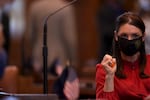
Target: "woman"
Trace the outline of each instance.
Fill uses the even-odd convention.
[[[113,55],[114,56],[108,55],[106,54],[100,64],[97,64],[96,73],[96,97],[97,99],[116,100],[141,100],[145,99],[147,100],[149,99],[150,89],[150,55],[146,55],[145,52],[144,38],[145,34],[145,26],[143,22],[139,16],[131,12],[126,12],[118,17],[116,21],[116,26],[114,34]]]

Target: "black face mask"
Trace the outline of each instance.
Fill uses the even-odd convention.
[[[142,35],[141,37],[131,40],[126,39],[121,37],[118,37],[118,42],[120,50],[126,55],[128,56],[132,56],[138,52],[139,51],[140,51],[142,44]]]

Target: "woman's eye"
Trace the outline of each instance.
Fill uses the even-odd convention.
[[[120,36],[121,38],[130,39],[136,39],[140,37],[140,35],[138,34],[126,35],[128,34],[121,34]]]
[[[125,35],[122,35],[119,37],[126,38],[127,40],[128,36],[124,34]]]
[[[139,38],[137,37],[141,37],[139,35],[135,34],[133,34],[132,37],[134,39]]]

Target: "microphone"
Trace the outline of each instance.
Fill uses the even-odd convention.
[[[78,0],[74,0],[70,2],[60,8],[59,8],[53,12],[51,13],[45,18],[44,22],[44,26],[43,33],[44,31],[43,38],[43,68],[44,66],[43,71],[43,76],[44,80],[43,85],[43,90],[44,94],[48,94],[48,83],[47,68],[47,57],[48,53],[47,44],[47,22],[49,18],[57,13],[67,7],[71,5],[77,1]]]
[[[55,11],[54,12],[49,14],[46,18],[44,22],[44,33],[47,32],[47,22],[49,18],[50,17],[54,15],[58,12],[71,5],[77,1],[78,0],[74,0],[65,5],[60,8],[59,8]]]

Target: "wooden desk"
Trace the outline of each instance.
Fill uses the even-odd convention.
[[[41,84],[35,84],[33,80],[33,77],[31,76],[26,76],[28,77],[24,76],[20,76],[19,79],[18,89],[18,93],[22,93],[20,94],[24,93],[31,94],[39,93],[43,93],[43,86],[42,82]],[[93,98],[91,99],[95,98],[95,80],[93,78],[81,77],[80,79],[79,77],[80,83],[80,99],[84,99]],[[55,79],[51,79],[51,81],[50,79],[48,83],[49,85],[49,93],[53,93],[51,92],[53,81],[54,83]]]
[[[82,77],[81,79],[80,77],[80,95],[81,99],[85,99],[90,98],[94,99],[95,97],[95,88],[96,90],[95,80],[87,78]]]

